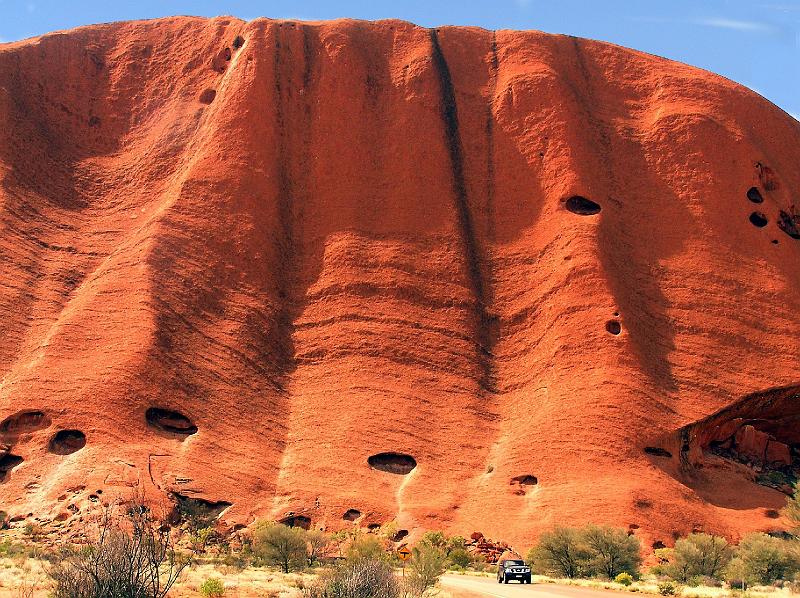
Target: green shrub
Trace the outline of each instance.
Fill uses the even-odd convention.
[[[346,556],[348,561],[373,560],[389,561],[389,555],[383,543],[373,535],[358,534],[353,540],[347,550]]]
[[[209,543],[216,534],[215,530],[210,527],[205,527],[192,530],[189,536],[189,541],[192,551],[196,554],[200,554],[205,553]]]
[[[430,589],[434,587],[445,570],[446,558],[444,552],[438,548],[430,544],[420,543],[418,546],[412,549],[412,558],[410,564],[407,580],[408,587],[413,595],[420,596]]]
[[[750,584],[768,585],[779,579],[791,579],[800,568],[797,555],[788,541],[772,537],[763,533],[753,533],[744,537],[738,547],[737,553],[738,561],[735,568],[731,572],[732,576],[737,577]]]
[[[447,548],[448,540],[442,531],[429,531],[424,534],[420,540],[419,544],[426,544],[443,551]]]
[[[541,535],[539,542],[528,554],[528,560],[534,571],[556,577],[571,578],[590,576],[603,576],[611,580],[621,573],[627,573],[637,578],[641,561],[639,540],[622,528],[602,527],[590,525],[582,529],[558,527]]]
[[[615,582],[624,586],[630,586],[633,582],[633,578],[628,572],[623,572],[619,574],[614,578]]]
[[[796,534],[800,534],[800,484],[795,484],[794,491],[792,498],[790,498],[786,505],[785,512],[786,516],[796,525]]]
[[[466,539],[461,536],[453,536],[448,539],[446,549],[448,554],[455,550],[466,550]]]
[[[579,531],[575,528],[557,527],[550,531],[542,534],[537,545],[528,552],[527,559],[529,563],[537,572],[561,578],[574,578],[582,576],[586,573],[589,555]]]
[[[451,565],[459,567],[463,569],[469,566],[472,562],[472,557],[468,551],[462,548],[457,548],[450,551],[447,558]]]
[[[307,549],[306,532],[302,528],[290,527],[280,524],[258,525],[253,535],[253,553],[269,565],[277,566],[285,573],[304,568],[307,562]]]
[[[695,533],[676,541],[674,549],[669,553],[667,565],[662,568],[663,573],[675,580],[690,584],[691,579],[696,579],[695,585],[699,585],[704,577],[717,580],[722,578],[725,569],[733,556],[733,551],[724,538],[702,533]]]
[[[658,584],[658,591],[660,595],[665,596],[674,596],[677,592],[677,587],[675,583],[671,581],[663,581]]]
[[[619,573],[626,572],[637,577],[641,559],[641,546],[639,541],[634,535],[629,535],[625,529],[590,525],[581,533],[589,556],[589,568],[596,575],[601,575],[613,580]]]
[[[222,581],[216,578],[209,578],[201,584],[199,590],[202,596],[209,598],[221,598],[225,593],[225,589]]]
[[[743,563],[742,559],[737,556],[730,561],[724,572],[724,579],[725,581],[731,589],[744,589],[748,583],[745,580],[746,575],[744,563]]]

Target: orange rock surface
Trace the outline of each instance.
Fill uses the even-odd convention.
[[[75,527],[92,504],[136,489],[154,500],[175,494],[216,503],[226,524],[246,524],[261,516],[330,529],[392,522],[415,537],[429,528],[467,535],[477,530],[523,549],[554,524],[606,523],[628,527],[649,544],[697,529],[737,536],[751,530],[783,529],[784,492],[755,483],[761,464],[737,462],[737,434],[778,465],[798,458],[800,398],[800,243],[794,206],[800,196],[800,124],[752,91],[705,71],[609,44],[543,33],[443,27],[432,31],[399,21],[303,23],[267,20],[174,18],[93,26],[0,46],[0,507],[19,522],[28,517]]]

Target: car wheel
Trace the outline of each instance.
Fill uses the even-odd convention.
[[[508,584],[508,580],[509,581],[507,577],[504,577],[503,582],[506,584]]]

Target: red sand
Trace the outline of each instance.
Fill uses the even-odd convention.
[[[75,526],[92,503],[139,486],[153,498],[169,492],[233,504],[221,517],[230,524],[303,514],[315,528],[341,529],[346,510],[363,526],[394,520],[414,537],[431,528],[467,535],[475,529],[523,548],[551,525],[599,522],[631,527],[648,543],[697,528],[731,535],[786,527],[775,515],[786,495],[752,482],[752,469],[714,456],[684,458],[679,431],[756,392],[800,383],[800,243],[777,225],[800,196],[800,124],[758,95],[715,74],[608,44],[542,33],[453,28],[429,30],[399,21],[302,23],[256,20],[175,18],[80,28],[0,47],[0,421],[2,474],[0,509]],[[386,451],[411,455],[418,465],[407,476],[371,468],[367,457]],[[768,433],[785,443],[800,413],[796,387]],[[570,213],[564,200],[578,194],[603,208],[595,216]],[[190,421],[168,414],[144,415],[151,406],[181,413]],[[667,448],[673,458],[644,454],[646,446]],[[756,206],[745,194],[756,186],[765,200]],[[748,219],[756,210],[769,220],[762,229]],[[606,331],[611,320],[620,322],[620,335]]]

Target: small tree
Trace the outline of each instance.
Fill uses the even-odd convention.
[[[253,553],[267,563],[279,567],[284,573],[303,568],[307,561],[307,543],[306,532],[301,528],[295,527],[291,528],[281,524],[272,524],[264,526],[257,526],[253,538]]]
[[[600,527],[591,525],[586,528],[582,534],[589,556],[589,564],[593,572],[603,575],[612,580],[620,573],[625,572],[638,576],[638,571],[641,560],[641,546],[639,541],[634,535],[628,535],[625,529],[605,526]]]
[[[796,555],[787,541],[772,537],[763,533],[752,533],[744,537],[738,546],[737,555],[740,561],[743,580],[752,584],[769,584],[780,579],[790,579],[800,568],[800,564]]]
[[[695,577],[708,577],[714,579],[721,579],[724,571],[733,556],[733,552],[725,539],[721,537],[700,533],[695,533],[676,541],[672,554],[669,565],[665,567],[665,573],[677,581],[686,582]]]
[[[384,546],[379,539],[372,535],[360,534],[354,537],[346,552],[347,561],[372,560],[388,560],[388,554]]]
[[[312,566],[319,561],[330,542],[329,537],[321,531],[313,530],[306,533],[307,547],[308,565]]]
[[[164,598],[189,562],[178,555],[171,542],[170,529],[164,526],[152,516],[151,510],[137,500],[130,504],[123,515],[113,507],[105,507],[98,516],[96,533],[89,532],[87,536],[91,538],[83,549],[68,549],[63,557],[48,568],[47,573],[53,582],[52,597],[57,598],[106,598],[120,596],[134,596],[138,598]]]
[[[409,589],[415,596],[420,596],[429,589],[434,587],[440,577],[444,572],[446,564],[446,557],[443,551],[436,547],[429,544],[422,543],[413,549],[408,580]]]
[[[528,561],[539,571],[557,577],[572,578],[579,577],[585,571],[588,559],[588,554],[582,540],[581,535],[577,529],[561,527],[557,527],[551,531],[542,534],[537,545],[528,554]]]
[[[735,557],[730,561],[725,570],[723,576],[724,580],[731,588],[742,589],[746,589],[749,582],[747,578],[748,576],[744,563],[741,558]]]
[[[473,560],[472,555],[466,550],[462,548],[458,548],[451,550],[447,556],[447,559],[452,566],[463,568],[469,567]]]

